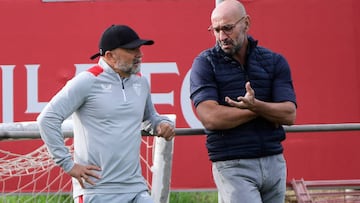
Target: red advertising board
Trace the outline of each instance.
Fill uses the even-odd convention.
[[[210,23],[210,14],[215,5],[215,0],[142,0],[59,2],[46,3],[39,0],[1,0],[0,5],[0,75],[1,81],[0,96],[0,122],[33,121],[46,103],[71,77],[97,61],[92,61],[88,58],[97,51],[99,38],[103,30],[111,24],[127,24],[134,28],[141,37],[155,40],[155,45],[142,47],[144,55],[142,70],[143,75],[150,80],[153,100],[159,113],[164,114],[176,114],[176,125],[180,128],[202,128],[195,114],[189,98],[189,73],[192,61],[199,52],[214,45],[214,38],[207,30]],[[287,58],[291,68],[298,101],[297,124],[340,123],[351,123],[360,121],[360,24],[360,0],[304,0],[300,1],[278,0],[245,0],[244,3],[251,18],[250,34],[259,40],[259,44],[282,54]],[[357,160],[360,155],[358,148],[360,141],[359,132],[324,132],[322,133],[288,133],[285,143],[285,155],[288,162],[288,179],[296,178],[313,179],[359,179],[360,164]],[[178,136],[175,141],[171,189],[185,189],[214,188],[210,165],[205,147],[205,135],[192,136]],[[31,150],[42,143],[38,140],[24,146],[9,145],[10,141],[0,141],[0,149],[13,149],[22,152]]]

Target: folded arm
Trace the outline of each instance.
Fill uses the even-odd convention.
[[[249,110],[262,117],[274,123],[282,125],[292,125],[295,123],[296,113],[296,107],[294,103],[289,101],[281,102],[266,102],[256,99],[254,90],[250,87],[250,82],[246,82],[246,92],[245,96],[241,96],[237,98],[238,102],[233,100],[228,97],[224,98],[229,105],[242,109],[246,110],[245,109]]]
[[[215,130],[230,129],[247,122],[257,117],[256,113],[246,109],[243,109],[221,105],[217,102],[212,100],[208,100],[200,103],[196,108],[197,114],[200,120],[206,129],[211,130]]]

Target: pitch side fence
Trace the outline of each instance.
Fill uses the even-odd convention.
[[[154,198],[159,200],[159,202],[167,202],[170,190],[170,186],[165,187],[160,184],[166,180],[170,180],[171,173],[173,141],[171,142],[167,142],[161,139],[160,148],[158,153],[161,160],[164,160],[159,162],[162,171],[168,172],[167,175],[162,175],[159,177],[153,177],[153,186],[160,187],[159,191]],[[0,140],[11,139],[36,139],[41,137],[36,122],[20,122],[18,123],[6,123],[0,124]],[[293,133],[302,132],[323,132],[346,131],[360,131],[360,123],[339,123],[337,124],[306,124],[300,125],[284,126],[285,131]],[[307,189],[306,184],[295,184],[294,180],[292,185],[299,202],[307,202],[306,200],[310,198],[310,194]],[[204,129],[200,128],[175,128],[176,137],[177,136],[204,135]],[[72,126],[69,122],[64,122],[62,128],[64,137],[70,138],[73,137]],[[165,154],[171,154],[171,157],[160,157]],[[143,131],[141,135],[145,136],[150,135]],[[351,180],[356,181],[360,189],[360,180]],[[168,164],[163,161],[165,160],[170,160]],[[167,150],[171,153],[161,153]],[[302,201],[304,196],[308,198],[304,201]],[[161,201],[162,198],[166,201]],[[158,174],[164,174],[163,172]],[[345,184],[342,181],[341,184]]]
[[[285,131],[293,133],[302,132],[323,132],[346,131],[360,131],[360,123],[339,123],[337,124],[306,124],[300,125],[284,126]],[[11,129],[7,130],[3,128],[0,128],[0,140],[9,139],[33,139],[40,138],[40,134],[35,127],[32,131],[32,127],[28,128],[23,124],[27,122],[22,122],[22,124],[14,123],[5,124]],[[176,128],[175,130],[176,136],[204,135],[204,128]],[[72,138],[73,134],[71,127],[65,125],[63,132],[63,135],[68,138]],[[147,136],[150,134],[143,132],[143,136]]]

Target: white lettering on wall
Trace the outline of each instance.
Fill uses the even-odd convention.
[[[181,88],[181,102],[181,108],[185,119],[190,127],[191,128],[203,128],[202,124],[201,123],[196,116],[193,110],[192,106],[192,102],[190,98],[190,78],[191,68],[186,75],[183,81]]]
[[[169,74],[174,73],[178,75],[179,75],[178,67],[177,67],[176,63],[172,63],[168,62],[170,63],[146,63],[142,64],[141,71],[142,75],[147,78],[151,86],[151,74]],[[174,104],[174,93],[172,90],[171,92],[165,93],[153,93],[151,94],[153,103],[156,104],[169,104],[173,106]],[[165,82],[161,84],[167,85]]]
[[[14,103],[14,99],[13,92],[14,94],[13,87],[13,72],[15,65],[0,65],[0,67],[2,71],[2,111],[3,117],[2,119],[4,123],[9,122],[13,122],[14,115],[13,109]]]
[[[75,64],[76,71],[75,74],[76,75],[83,71],[84,71],[97,64]]]
[[[0,65],[2,72],[2,122],[14,122],[14,86],[13,88],[14,78],[13,74],[15,65]],[[26,113],[39,113],[45,106],[48,102],[38,102],[38,83],[39,85],[38,74],[39,64],[28,64],[25,65],[27,76],[27,100]],[[193,128],[202,128],[201,124],[195,115],[193,110],[191,101],[189,97],[189,84],[190,70],[186,75],[181,86],[180,95],[181,110],[188,125]],[[143,63],[141,70],[142,75],[147,78],[150,84],[152,83],[151,78],[151,74],[174,74],[179,75],[179,71],[175,62],[162,62],[160,63]],[[161,93],[152,93],[151,95],[154,104],[163,104],[174,105],[174,90],[169,92]],[[74,64],[76,69],[75,74],[78,74],[96,64]],[[163,85],[167,85],[169,81],[164,79]]]
[[[38,71],[39,67],[38,63],[33,65],[25,65],[25,67],[27,71],[27,106],[26,113],[37,113],[41,111],[45,106],[48,103],[44,102],[39,102],[38,99]]]

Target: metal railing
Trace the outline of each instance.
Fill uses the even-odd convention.
[[[158,142],[154,156],[154,166],[156,165],[160,172],[159,173],[153,172],[153,188],[155,188],[157,192],[153,192],[153,198],[159,200],[156,202],[167,202],[170,192],[170,183],[172,159],[173,141],[167,142],[163,139],[159,139],[160,145]],[[35,122],[18,122],[14,123],[0,123],[0,140],[34,139],[39,139],[40,135],[37,123]],[[284,126],[285,131],[290,133],[309,132],[323,132],[346,131],[360,131],[360,123],[339,123],[337,124],[308,124],[300,125]],[[176,128],[175,131],[176,136],[204,135],[205,133],[203,128]],[[63,123],[62,128],[64,137],[70,138],[73,137],[72,124],[67,121]],[[143,136],[148,136],[149,134],[143,131]],[[163,156],[167,154],[167,158]],[[162,152],[166,151],[166,153]]]
[[[40,138],[40,134],[38,130],[36,122],[18,122],[16,123],[6,123],[0,124],[0,140],[7,139],[31,139]],[[360,123],[338,123],[336,124],[307,124],[287,126],[283,126],[286,132],[296,133],[303,132],[323,132],[346,131],[360,131]],[[176,128],[174,133],[178,136],[199,135],[205,135],[204,129],[200,128]],[[66,124],[63,130],[63,135],[66,137],[73,137],[72,125]],[[145,132],[143,132],[143,136],[150,135]]]

